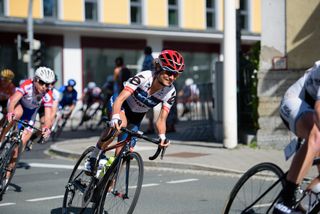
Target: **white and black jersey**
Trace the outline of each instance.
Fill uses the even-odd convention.
[[[147,70],[148,71],[143,71],[134,76],[124,83],[124,90],[130,91],[131,95],[126,101],[128,105],[132,112],[143,113],[147,112],[150,109],[154,107],[160,103],[162,103],[162,108],[169,112],[176,99],[176,91],[174,86],[172,85],[165,87],[158,91],[152,94],[149,94],[149,91],[154,80],[155,80],[155,76],[153,71]]]

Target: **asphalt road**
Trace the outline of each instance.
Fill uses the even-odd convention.
[[[143,187],[135,212],[139,214],[164,214],[195,213],[199,214],[216,213],[222,213],[225,201],[232,187],[238,178],[233,175],[221,174],[209,174],[202,172],[189,172],[181,170],[169,170],[150,168],[145,168],[145,173]],[[47,145],[35,145],[32,151],[24,154],[9,189],[0,203],[0,213],[23,214],[61,213],[61,208],[65,185],[71,172],[75,160],[57,159],[44,154]]]

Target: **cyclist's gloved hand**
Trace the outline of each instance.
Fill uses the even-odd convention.
[[[119,132],[121,127],[121,125],[120,127],[122,120],[121,122],[120,115],[121,114],[114,114],[113,113],[112,118],[110,122],[110,127],[116,128]]]
[[[160,142],[159,146],[164,147],[165,148],[169,146],[171,142],[166,138],[165,134],[159,134],[159,138]]]
[[[15,119],[15,114],[12,112],[8,112],[6,116],[9,123],[12,122],[13,119]]]
[[[48,127],[43,127],[42,130],[42,134],[45,140],[46,140],[50,137],[51,131]]]

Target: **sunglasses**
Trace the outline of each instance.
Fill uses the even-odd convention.
[[[179,73],[177,72],[165,70],[163,71],[164,73],[165,74],[169,76],[172,76],[173,74],[174,78],[177,78],[179,75]]]
[[[45,85],[48,89],[51,85],[51,83],[46,83],[43,81],[39,79],[37,81],[41,86]]]
[[[3,77],[0,78],[0,79],[7,82],[12,82],[12,79],[7,78]]]

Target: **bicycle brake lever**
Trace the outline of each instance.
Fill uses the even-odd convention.
[[[162,161],[165,154],[166,148],[167,147],[165,147],[163,148],[162,149],[160,158]]]

